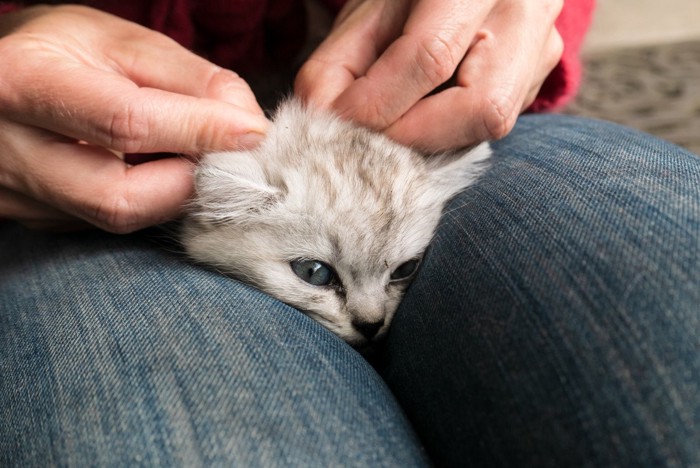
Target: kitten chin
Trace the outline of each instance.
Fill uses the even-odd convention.
[[[382,135],[353,125],[325,112],[304,107],[300,101],[292,98],[279,105],[264,143],[254,150],[207,154],[195,171],[195,194],[188,207],[182,233],[182,243],[192,259],[254,286],[305,313],[354,346],[361,347],[385,335],[404,292],[415,275],[447,201],[474,182],[484,169],[491,150],[486,143],[467,150],[426,156],[390,140]]]

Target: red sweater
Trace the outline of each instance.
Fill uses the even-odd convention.
[[[301,46],[305,38],[306,27],[303,0],[83,0],[63,3],[80,3],[109,12],[167,34],[184,46],[204,56],[213,62],[242,74],[258,70],[292,56]],[[564,8],[557,22],[557,27],[564,40],[565,47],[563,56],[559,64],[546,81],[537,99],[531,109],[537,111],[552,109],[564,104],[576,93],[580,80],[580,64],[578,55],[583,38],[590,22],[595,0],[565,0]],[[339,9],[346,0],[321,0],[334,10]],[[17,8],[15,4],[3,1],[0,5],[0,13]],[[20,3],[27,5],[53,2],[28,0]]]

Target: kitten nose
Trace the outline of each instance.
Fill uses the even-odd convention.
[[[365,337],[369,340],[373,338],[384,324],[384,319],[376,322],[370,322],[355,320],[352,323],[355,329]]]

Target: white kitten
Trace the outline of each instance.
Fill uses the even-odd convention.
[[[196,171],[196,192],[184,224],[183,244],[192,258],[252,285],[288,304],[300,309],[351,344],[361,346],[385,334],[405,289],[416,273],[422,256],[432,237],[445,203],[477,178],[490,151],[487,144],[459,153],[424,156],[381,135],[355,126],[320,111],[307,109],[293,98],[279,107],[268,135],[260,147],[252,151],[216,153],[206,156]]]

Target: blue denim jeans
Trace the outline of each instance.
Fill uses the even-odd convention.
[[[54,234],[28,231],[10,222],[0,226],[0,466],[155,466],[421,466],[431,463],[447,466],[690,466],[700,461],[700,158],[649,136],[606,123],[558,116],[525,116],[509,137],[494,144],[492,167],[481,180],[450,203],[421,270],[402,303],[375,369],[352,349],[304,315],[240,283],[187,263],[147,232],[122,237],[96,232]]]

